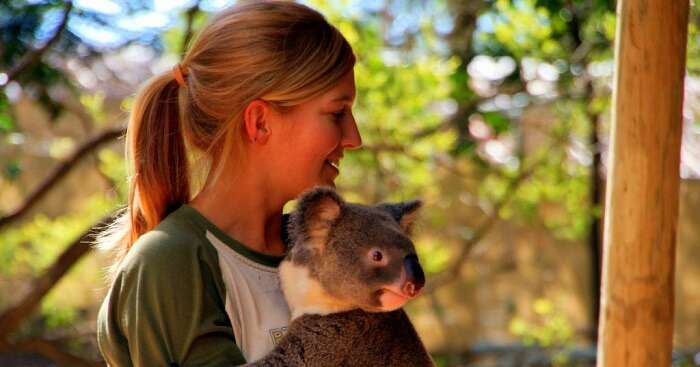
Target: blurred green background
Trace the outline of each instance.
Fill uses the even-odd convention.
[[[358,56],[356,116],[365,148],[347,153],[337,187],[348,200],[371,203],[420,197],[427,203],[414,239],[428,276],[428,291],[406,307],[439,366],[594,366],[602,222],[614,63],[615,3],[611,0],[337,0],[304,2],[321,11],[348,38]],[[211,14],[233,2],[220,0],[128,0],[24,1],[2,0],[0,8],[0,366],[103,365],[95,343],[95,316],[106,289],[104,277],[110,256],[90,249],[91,229],[125,203],[126,183],[122,135],[132,96],[140,82],[176,63],[193,34]],[[687,60],[677,258],[674,366],[700,365],[700,103],[700,45],[697,4],[692,4]]]

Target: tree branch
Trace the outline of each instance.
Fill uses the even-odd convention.
[[[429,294],[434,292],[439,288],[457,279],[464,263],[467,259],[474,247],[482,240],[499,218],[499,212],[512,198],[519,188],[521,184],[533,174],[536,168],[544,162],[548,157],[548,153],[554,147],[558,146],[565,138],[565,136],[556,136],[550,146],[542,151],[542,155],[529,165],[527,168],[523,167],[516,177],[511,180],[508,185],[505,192],[499,201],[495,204],[493,209],[489,215],[485,218],[472,237],[464,242],[460,251],[453,262],[447,269],[436,276],[426,287],[424,293]]]
[[[32,338],[13,343],[11,343],[0,340],[0,351],[25,352],[31,352],[40,354],[56,362],[61,365],[81,367],[91,367],[104,366],[104,363],[98,362],[91,362],[66,352],[62,350],[62,348],[54,342],[49,340],[38,338]]]
[[[8,335],[17,329],[22,322],[33,312],[43,298],[71,268],[76,263],[87,253],[91,250],[91,245],[95,240],[97,232],[94,228],[104,228],[106,224],[113,220],[111,215],[104,218],[85,232],[68,247],[54,262],[44,273],[34,280],[32,287],[28,293],[18,302],[0,314],[0,342],[8,337]]]
[[[24,201],[18,208],[6,215],[0,217],[0,228],[18,219],[47,194],[56,184],[59,180],[69,173],[74,166],[84,157],[103,144],[122,136],[125,132],[125,128],[120,127],[107,130],[82,144],[69,158],[58,166],[54,170]]]
[[[62,19],[54,34],[43,45],[36,49],[28,52],[20,61],[18,64],[13,67],[6,73],[7,77],[7,82],[14,80],[25,70],[36,63],[50,46],[57,41],[67,25],[68,18],[73,6],[72,0],[66,0]]]
[[[482,240],[499,218],[499,212],[512,198],[522,183],[531,176],[535,169],[546,157],[545,155],[526,169],[521,170],[519,174],[509,182],[505,192],[501,198],[494,206],[491,212],[482,222],[475,232],[473,236],[464,242],[459,253],[451,265],[444,271],[439,274],[429,283],[425,290],[426,295],[432,293],[437,289],[457,279],[464,263],[475,246]]]

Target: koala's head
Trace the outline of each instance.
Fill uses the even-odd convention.
[[[393,310],[401,307],[409,300],[418,295],[426,281],[409,234],[422,202],[416,200],[407,202],[369,206],[347,203],[334,191],[328,188],[317,188],[306,193],[300,198],[297,210],[291,215],[289,229],[292,245],[287,257],[280,267],[283,288],[292,308],[306,307],[318,314],[356,308],[372,312]]]

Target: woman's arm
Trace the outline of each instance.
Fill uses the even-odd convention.
[[[216,254],[186,234],[179,236],[175,233],[155,230],[144,235],[137,241],[125,260],[103,304],[98,317],[98,340],[100,349],[108,363],[113,366],[225,366],[245,363],[244,358],[235,343],[233,331],[222,301],[220,279]]]

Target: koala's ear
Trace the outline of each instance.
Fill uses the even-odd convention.
[[[300,197],[297,209],[291,216],[291,223],[295,233],[303,238],[314,246],[318,246],[322,250],[325,244],[330,228],[340,216],[344,203],[343,199],[332,189],[325,187],[319,187],[307,192]]]
[[[423,204],[421,200],[414,200],[398,203],[384,203],[377,205],[377,208],[383,210],[391,215],[405,232],[405,233],[410,234],[414,223],[417,218],[419,211]]]

